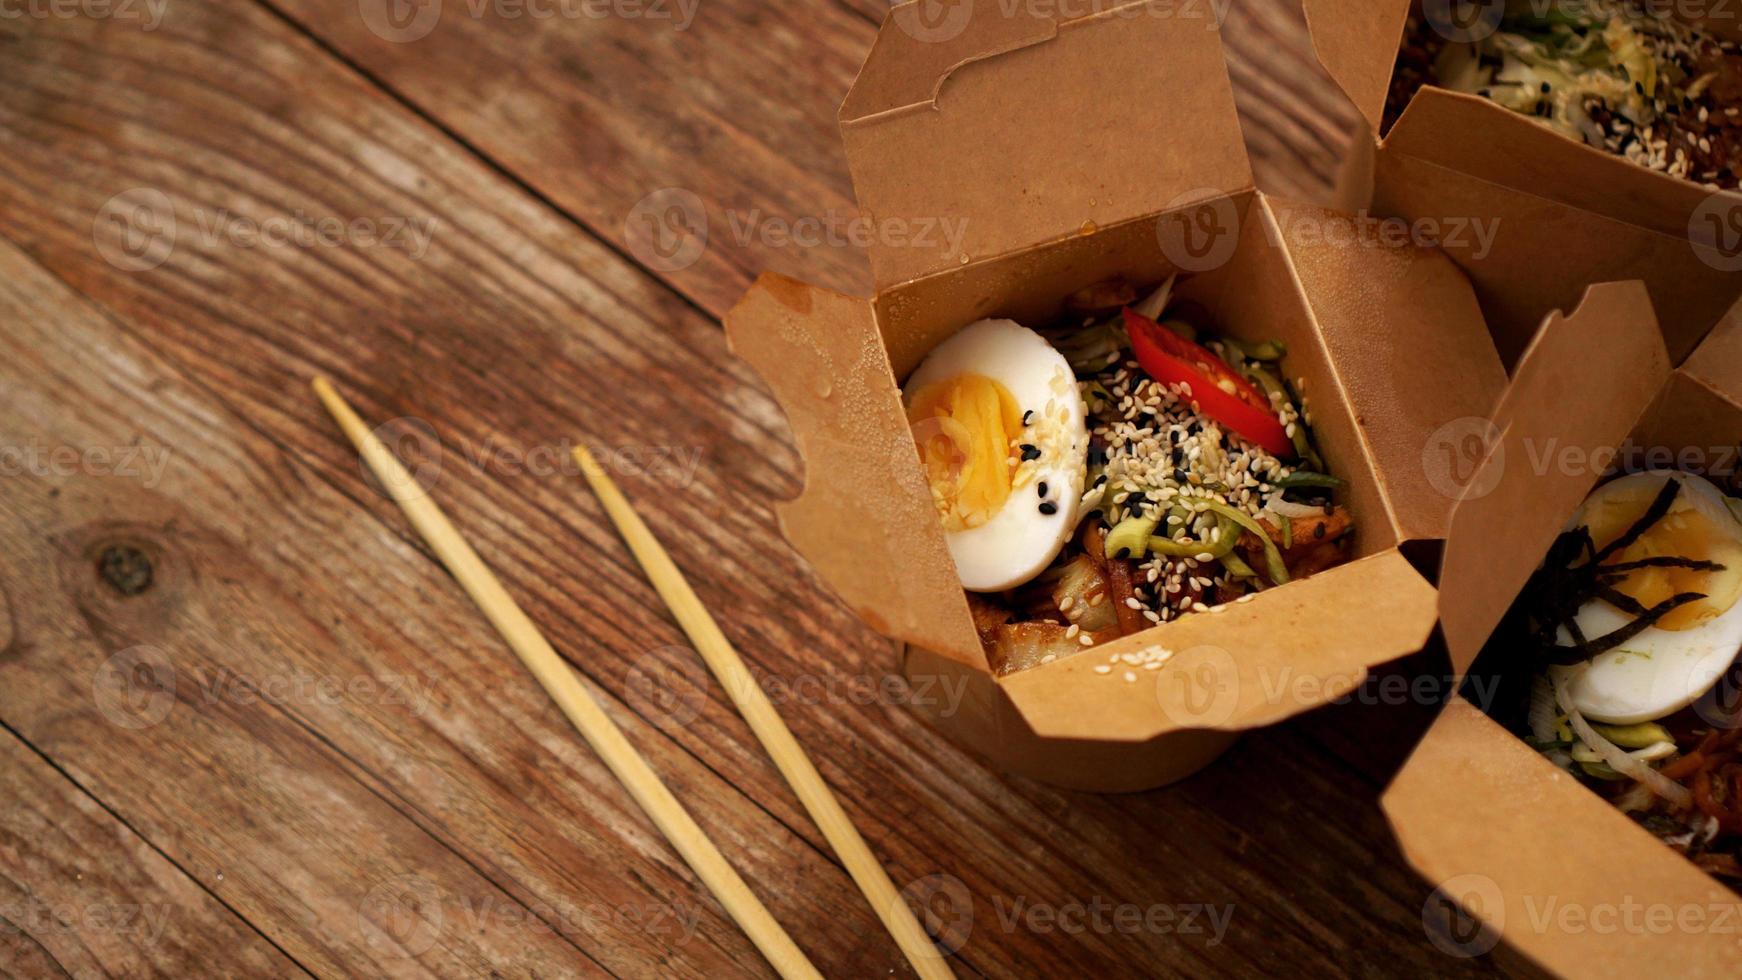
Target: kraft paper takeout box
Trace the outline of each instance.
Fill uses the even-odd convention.
[[[870,246],[875,295],[864,299],[765,274],[725,318],[731,348],[758,370],[789,418],[805,467],[804,493],[777,509],[786,537],[866,623],[906,645],[902,667],[918,690],[965,690],[964,699],[915,699],[940,729],[1006,768],[1069,787],[1121,792],[1161,785],[1206,765],[1243,730],[1272,723],[1347,693],[1375,666],[1420,649],[1435,624],[1436,595],[1404,550],[1442,536],[1455,489],[1443,494],[1420,459],[1427,434],[1455,419],[1486,415],[1505,380],[1472,293],[1458,268],[1437,252],[1346,241],[1351,224],[1322,210],[1291,208],[1254,191],[1218,35],[1210,21],[1158,14],[1177,3],[1131,4],[1067,22],[984,0],[960,32],[940,41],[901,25],[913,5],[892,11],[841,109],[840,122],[862,211],[876,222],[966,220],[965,254],[912,241]],[[1341,497],[1357,514],[1356,561],[1222,610],[1172,623],[1034,669],[994,678],[977,637],[918,460],[898,386],[929,350],[955,330],[987,315],[1043,324],[1075,289],[1118,275],[1146,288],[1193,269],[1178,294],[1201,301],[1232,335],[1287,341],[1286,375],[1302,379],[1325,457],[1349,485]],[[1132,683],[1091,669],[1112,655],[1155,645],[1177,652],[1169,665]]]
[[[1742,897],[1704,873],[1463,698],[1454,698],[1399,773],[1381,801],[1404,853],[1421,873],[1536,964],[1565,976],[1742,976]],[[1742,304],[1738,304],[1688,360],[1673,373],[1645,289],[1634,282],[1593,287],[1572,315],[1551,315],[1529,348],[1493,419],[1496,437],[1452,517],[1439,584],[1444,636],[1454,671],[1482,679],[1509,668],[1502,650],[1476,656],[1552,543],[1600,478],[1604,458],[1664,463],[1664,454],[1695,450],[1719,470],[1736,464],[1724,449],[1742,440]],[[1709,917],[1696,929],[1647,924],[1642,905]]]
[[[1382,216],[1445,222],[1446,248],[1471,277],[1504,360],[1511,365],[1549,311],[1570,308],[1591,283],[1638,279],[1648,286],[1672,358],[1684,358],[1742,292],[1742,255],[1736,254],[1734,222],[1742,210],[1742,194],[1713,192],[1585,145],[1486,99],[1430,86],[1418,91],[1394,126],[1377,141],[1395,60],[1413,6],[1411,0],[1302,0],[1315,50],[1322,65],[1353,102],[1361,117],[1340,177],[1335,206]],[[1474,219],[1496,230],[1491,246],[1455,230],[1456,222]],[[1489,12],[1499,0],[1471,3],[1439,1],[1439,8]],[[1707,29],[1736,31],[1739,23],[1713,19]]]

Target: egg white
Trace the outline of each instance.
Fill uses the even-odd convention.
[[[1717,683],[1742,650],[1742,604],[1739,600],[1714,619],[1685,630],[1646,629],[1617,648],[1600,654],[1570,683],[1569,690],[1575,708],[1592,720],[1615,724],[1628,724],[1659,719],[1693,704]],[[1677,472],[1669,475],[1683,484],[1680,501],[1701,511],[1712,526],[1742,541],[1742,526],[1731,511],[1721,490],[1700,476]],[[1585,637],[1596,638],[1628,625],[1633,617],[1600,599],[1593,599],[1582,606],[1573,619]],[[1665,477],[1663,470],[1629,475],[1605,485],[1592,495],[1655,496]],[[1570,633],[1562,628],[1556,642],[1571,645]],[[1581,525],[1588,503],[1568,526]]]
[[[1001,383],[1031,420],[1021,440],[1042,447],[1044,454],[1034,465],[1034,479],[1014,488],[1003,507],[981,526],[946,533],[946,541],[964,587],[972,591],[991,592],[1013,588],[1032,579],[1049,566],[1076,527],[1078,507],[1083,495],[1088,438],[1085,407],[1068,361],[1039,334],[1009,319],[985,319],[966,326],[933,350],[906,381],[904,401],[932,385],[963,374],[979,374]],[[1043,500],[1057,505],[1053,514],[1040,513]],[[1044,498],[1037,491],[1042,483],[1048,490]]]
[[[1742,601],[1718,617],[1691,629],[1674,631],[1650,627],[1618,647],[1601,654],[1570,683],[1569,690],[1574,706],[1589,719],[1612,724],[1628,724],[1659,719],[1691,705],[1718,682],[1742,649]],[[1627,625],[1633,617],[1600,600],[1591,600],[1574,617],[1581,631],[1588,637],[1600,636]],[[1564,632],[1560,642],[1571,642]]]

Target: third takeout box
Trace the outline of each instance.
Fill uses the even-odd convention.
[[[1443,254],[1361,237],[1357,225],[1325,211],[1290,207],[1254,191],[1216,25],[1167,0],[1116,6],[1070,21],[1039,15],[1031,7],[989,0],[973,5],[965,24],[926,27],[911,6],[895,8],[847,97],[839,118],[862,212],[882,227],[965,220],[959,252],[940,242],[876,242],[870,247],[875,293],[866,299],[764,275],[724,319],[732,349],[756,367],[790,419],[805,464],[805,491],[778,511],[785,535],[865,622],[904,644],[903,668],[934,724],[999,765],[1067,787],[1133,791],[1175,780],[1208,763],[1237,736],[1348,694],[1373,667],[1420,649],[1436,623],[1436,591],[1410,562],[1414,544],[1441,538],[1455,491],[1422,458],[1430,433],[1468,417],[1486,417],[1505,377],[1465,277]],[[1323,455],[1348,484],[1340,493],[1356,515],[1355,557],[1350,563],[1258,594],[1217,614],[1188,617],[1031,669],[993,676],[971,619],[920,465],[898,386],[931,348],[955,330],[987,315],[1046,322],[1073,291],[1115,276],[1150,287],[1179,272],[1179,294],[1205,305],[1231,336],[1289,346],[1281,370],[1304,385]],[[1161,645],[1178,655],[1137,682],[1094,670],[1119,653]],[[918,694],[939,679],[966,692],[960,703],[931,702]]]
[[[1382,800],[1407,859],[1446,894],[1534,962],[1565,976],[1742,976],[1742,900],[1480,710],[1483,689],[1473,684],[1437,720]],[[1527,351],[1494,416],[1490,448],[1451,519],[1440,580],[1444,636],[1455,671],[1487,684],[1516,661],[1503,649],[1477,655],[1537,565],[1607,468],[1685,468],[1727,478],[1735,473],[1735,448],[1742,437],[1742,304],[1730,313],[1688,360],[1673,372],[1644,289],[1634,282],[1594,286],[1574,313],[1550,317]],[[1487,946],[1474,932],[1445,939],[1472,956]]]
[[[1549,310],[1570,309],[1588,284],[1639,278],[1649,290],[1672,358],[1683,359],[1742,292],[1742,254],[1736,254],[1736,217],[1742,214],[1742,194],[1714,192],[1585,145],[1487,99],[1434,87],[1420,89],[1391,129],[1376,143],[1407,18],[1422,15],[1422,4],[1408,0],[1302,0],[1319,61],[1357,107],[1361,119],[1339,181],[1338,207],[1438,223],[1480,222],[1494,232],[1492,241],[1448,232],[1443,245],[1471,277],[1505,362],[1512,364]],[[1429,2],[1438,19],[1476,18],[1468,30],[1483,31],[1500,3]],[[1713,31],[1735,26],[1716,18],[1704,26]]]

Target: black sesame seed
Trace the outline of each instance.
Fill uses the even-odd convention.
[[[1037,486],[1038,495],[1043,498],[1047,496],[1048,492],[1048,484],[1044,481],[1040,481]]]
[[[1551,90],[1550,82],[1544,81],[1540,85],[1540,91],[1545,94],[1549,93]]]
[[[1172,462],[1176,468],[1182,466],[1184,462],[1184,451],[1177,447],[1172,450],[1171,457]]]
[[[1041,454],[1039,448],[1031,444],[1020,444],[1021,460],[1026,461],[1040,458]]]
[[[1107,477],[1104,473],[1099,475],[1094,482],[1093,487],[1097,488],[1103,485],[1107,482]]]
[[[1176,468],[1174,472],[1174,478],[1176,483],[1183,484],[1187,482],[1187,474],[1182,468]]]
[[[1639,81],[1635,81],[1633,86],[1636,94],[1643,95],[1644,91],[1643,84]]]
[[[1322,523],[1315,526],[1314,533],[1315,539],[1322,539],[1328,531],[1325,524]]]
[[[1057,513],[1058,508],[1056,504],[1050,501],[1044,501],[1039,506],[1039,512],[1044,515],[1052,515]]]
[[[1022,423],[1025,427],[1029,424],[1035,410],[1026,410],[1022,417]]]
[[[1119,548],[1115,557],[1122,560],[1129,558],[1130,552],[1129,548]]]

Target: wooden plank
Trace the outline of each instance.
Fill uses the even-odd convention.
[[[0,107],[0,202],[23,249],[126,327],[96,337],[10,328],[23,347],[61,336],[57,367],[17,366],[20,381],[92,374],[124,389],[97,418],[150,426],[157,444],[179,447],[174,491],[50,504],[6,521],[13,537],[42,553],[31,527],[76,527],[115,507],[177,566],[202,569],[179,593],[203,625],[201,667],[260,678],[295,669],[320,675],[417,678],[432,693],[420,708],[365,702],[297,704],[292,714],[348,771],[526,906],[630,887],[650,900],[677,901],[688,885],[528,681],[514,674],[448,584],[426,563],[302,386],[314,369],[333,374],[371,419],[417,416],[447,445],[434,491],[557,644],[623,714],[656,763],[827,973],[891,970],[897,957],[721,694],[711,691],[572,473],[551,462],[574,437],[613,452],[617,474],[758,674],[769,679],[793,728],[898,882],[960,882],[973,903],[964,967],[998,975],[1067,973],[1114,962],[1127,975],[1340,970],[1358,941],[1421,973],[1482,966],[1447,962],[1420,935],[1421,888],[1400,864],[1367,858],[1386,833],[1356,781],[1290,727],[1257,736],[1212,771],[1168,792],[1118,799],[1069,794],[998,776],[932,734],[888,687],[889,648],[832,601],[778,538],[766,505],[800,479],[775,408],[725,348],[717,328],[682,301],[255,9],[185,0],[147,37],[79,24],[40,24],[0,49],[0,66],[18,94]],[[426,250],[336,244],[247,248],[231,234],[207,234],[220,208],[248,223],[289,216],[436,219]],[[706,906],[698,940],[676,945],[606,927],[561,932],[614,971],[696,974],[755,959]],[[1067,934],[1024,913],[1089,907],[1233,906],[1225,936],[1160,928]],[[151,209],[115,225],[113,196],[136,186],[161,192],[182,231],[161,256],[150,248]],[[222,861],[281,863],[267,823],[219,837]],[[112,772],[98,792],[124,813],[153,811],[146,773]],[[46,381],[11,415],[32,424],[53,405],[92,405],[92,395],[55,403]],[[129,229],[155,265],[127,273],[106,259]],[[72,695],[42,681],[29,726],[48,726]],[[351,870],[323,853],[308,891],[340,893]],[[262,894],[244,914],[275,936],[288,903]],[[64,597],[38,615],[83,628]],[[224,788],[200,786],[202,803],[233,807]],[[72,444],[114,445],[122,431],[102,431]],[[174,821],[158,817],[145,834],[174,836]]]
[[[862,252],[848,243],[812,248],[779,240],[779,230],[809,219],[840,230],[857,215],[835,124],[835,109],[856,73],[874,30],[864,17],[832,0],[801,0],[772,6],[760,0],[662,0],[658,3],[548,3],[546,16],[530,17],[520,4],[464,0],[422,6],[426,16],[393,25],[380,15],[388,0],[290,0],[276,7],[520,178],[600,237],[633,254],[717,316],[764,267],[853,292],[868,289],[868,270]],[[631,226],[644,236],[632,245],[625,238]],[[682,195],[654,197],[670,188]]]
[[[664,6],[670,17],[637,16],[639,1],[594,6],[598,16],[580,16],[581,5],[549,3],[550,17],[511,16],[519,5],[469,0],[440,7],[440,15],[392,29],[350,0],[281,0],[290,17],[561,208],[717,316],[731,304],[760,270],[769,269],[854,293],[870,288],[861,252],[849,240],[820,236],[809,247],[782,237],[801,218],[840,230],[857,215],[834,116],[888,6],[879,0],[795,0],[771,7],[759,0],[706,0],[685,20],[679,0]],[[1335,162],[1356,114],[1312,55],[1297,0],[1216,1],[1180,7],[1192,11],[1226,10],[1224,34],[1241,117],[1258,182],[1265,190],[1306,200],[1324,200],[1331,188]],[[659,240],[625,237],[629,228],[645,229],[650,219],[661,228]]]
[[[653,910],[685,890],[652,859],[628,865],[643,878],[598,879],[591,891],[549,896],[558,924],[545,925],[523,889],[519,899],[419,826],[424,818],[328,741],[333,719],[370,712],[404,779],[438,784],[457,777],[442,767],[453,754],[491,750],[419,723],[445,697],[484,698],[407,661],[436,640],[399,627],[442,581],[412,549],[386,535],[350,501],[314,480],[9,245],[0,248],[0,316],[16,349],[0,368],[23,449],[14,474],[0,485],[0,583],[14,616],[0,718],[297,960],[315,972],[604,972],[554,929],[619,935],[608,918],[594,923],[590,908]],[[627,965],[665,960],[664,941],[630,933],[618,958]],[[543,840],[548,860],[580,862],[592,856],[585,833],[562,847]],[[421,625],[483,648],[481,632],[428,615]],[[537,715],[544,706],[530,696],[497,701]],[[405,656],[386,662],[374,657],[376,646],[389,642]],[[488,812],[499,820],[528,818],[504,806]],[[480,670],[466,682],[513,683]],[[450,808],[472,803],[462,794],[444,794]]]
[[[0,810],[0,973],[9,976],[121,976],[214,974],[283,977],[308,975],[80,789],[36,755],[12,733],[0,730],[0,794],[8,801]]]

